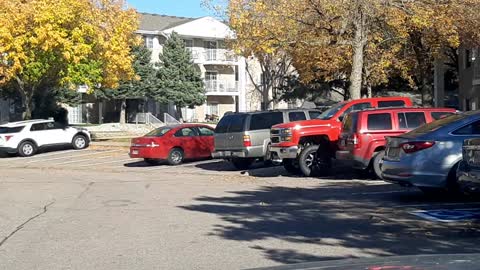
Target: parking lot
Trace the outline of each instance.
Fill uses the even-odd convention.
[[[427,197],[413,189],[406,189],[383,182],[358,177],[346,168],[338,168],[334,176],[323,178],[306,178],[288,175],[282,167],[263,167],[259,164],[247,171],[236,171],[228,163],[218,160],[192,161],[176,167],[164,165],[148,166],[141,160],[130,159],[124,148],[91,149],[79,151],[67,150],[43,153],[30,158],[9,157],[0,159],[0,242],[0,269],[239,269],[323,260],[359,257],[424,254],[466,253],[479,252],[480,228],[480,203],[473,199]]]

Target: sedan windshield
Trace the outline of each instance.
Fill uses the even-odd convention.
[[[331,108],[323,112],[317,119],[325,120],[329,120],[330,119],[347,104],[345,103],[339,103],[337,104]]]
[[[164,135],[169,131],[171,130],[171,127],[163,127],[154,130],[146,134],[145,136],[150,137],[160,137]]]

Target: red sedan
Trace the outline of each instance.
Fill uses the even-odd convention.
[[[176,165],[180,164],[186,159],[197,159],[210,157],[214,147],[214,130],[210,126],[197,124],[182,124],[174,126],[167,126],[154,130],[142,137],[132,139],[131,143],[130,154],[130,158],[143,158],[149,164],[157,164],[161,161],[165,160],[171,165]]]

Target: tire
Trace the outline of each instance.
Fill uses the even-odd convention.
[[[29,157],[35,155],[36,151],[37,153],[37,149],[36,144],[30,141],[23,141],[18,147],[18,154],[22,157]]]
[[[331,156],[328,150],[324,147],[317,145],[311,145],[302,150],[299,157],[299,165],[300,169],[304,176],[311,177],[329,175],[332,165],[332,161]]]
[[[184,159],[184,153],[182,149],[178,148],[173,148],[170,152],[167,161],[169,165],[178,165],[182,163]]]
[[[231,162],[236,169],[240,170],[244,170],[249,169],[252,164],[253,164],[254,160],[253,158],[235,158],[231,160]]]
[[[273,161],[272,160],[270,148],[272,146],[269,144],[268,143],[265,155],[263,159],[264,165],[264,166],[269,167],[274,165]]]
[[[298,175],[302,173],[295,159],[283,159],[283,163],[282,161],[283,166],[287,172],[293,175]]]
[[[160,160],[157,159],[145,158],[144,161],[146,163],[149,165],[158,165],[160,164]]]
[[[72,145],[75,150],[81,150],[86,148],[89,146],[89,142],[87,137],[83,135],[75,135],[72,140]]]
[[[381,165],[380,163],[383,158],[385,155],[385,151],[380,151],[375,154],[372,160],[372,167],[374,175],[376,178],[377,179],[383,180],[383,178],[381,174]]]

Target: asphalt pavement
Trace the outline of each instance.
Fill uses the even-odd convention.
[[[9,157],[0,159],[0,269],[240,269],[347,258],[401,255],[460,253],[479,253],[480,228],[475,214],[456,220],[445,218],[460,208],[472,212],[480,210],[480,203],[474,199],[429,197],[414,189],[406,189],[380,181],[359,178],[346,168],[339,168],[334,176],[326,178],[306,178],[290,175],[280,167],[263,167],[260,163],[247,171],[237,171],[227,162],[216,160],[191,161],[176,167],[165,165],[149,166],[141,160],[129,158],[125,149],[89,149],[80,151],[66,150],[43,153],[30,158]]]

